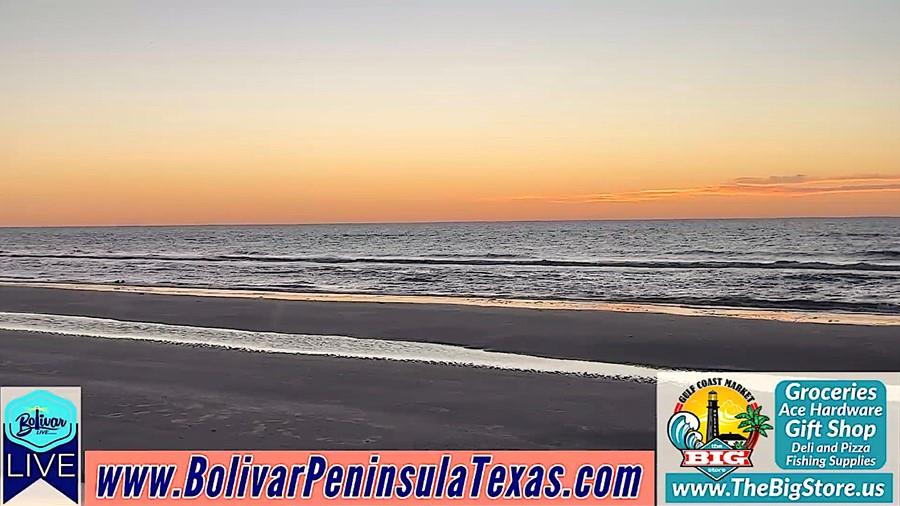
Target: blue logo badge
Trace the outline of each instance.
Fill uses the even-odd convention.
[[[57,396],[45,390],[37,390],[13,400],[8,403],[5,410],[4,429],[7,438],[37,453],[42,453],[53,449],[72,441],[76,436],[77,417],[75,405],[70,401]]]

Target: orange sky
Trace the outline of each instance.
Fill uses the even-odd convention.
[[[676,23],[665,1],[636,9],[626,3],[578,3],[537,2],[462,2],[334,7],[334,3],[288,2],[266,10],[251,2],[132,5],[114,3],[42,5],[0,2],[0,206],[0,226],[241,223],[900,215],[900,74],[895,63],[900,9],[892,2],[822,5],[785,11],[777,2],[761,4],[756,10],[679,7]]]

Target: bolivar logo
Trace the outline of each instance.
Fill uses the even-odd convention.
[[[80,422],[79,418],[80,400],[80,389],[76,387],[31,388],[27,387],[3,387],[0,392],[3,427],[2,448],[2,504],[14,506],[18,504],[39,504],[46,506],[80,504]]]
[[[717,482],[738,468],[752,467],[751,455],[760,438],[769,436],[767,432],[773,428],[769,423],[769,417],[762,413],[762,406],[758,405],[752,392],[735,381],[719,377],[703,379],[693,384],[682,393],[667,424],[668,439],[682,455],[681,467],[693,467]]]
[[[73,440],[76,435],[75,428],[77,423],[76,412],[74,404],[45,390],[36,390],[26,395],[11,401],[7,404],[5,412],[4,429],[9,439],[36,452],[46,452]]]

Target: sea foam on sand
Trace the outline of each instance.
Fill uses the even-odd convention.
[[[162,324],[77,316],[0,312],[0,330],[35,332],[113,339],[147,340],[188,345],[210,346],[262,352],[421,362],[451,365],[586,376],[610,377],[642,382],[654,381],[655,369],[632,365],[543,357],[511,353],[488,351],[435,343],[364,338],[333,335],[294,334]]]

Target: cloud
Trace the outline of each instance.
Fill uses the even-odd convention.
[[[801,174],[790,176],[769,176],[765,178],[747,177],[738,178],[733,181],[737,184],[782,184],[801,183],[809,181],[810,178]]]
[[[533,201],[564,204],[571,203],[579,204],[590,203],[636,203],[677,198],[746,196],[769,197],[799,197],[830,194],[839,194],[900,191],[900,175],[864,175],[815,178],[800,174],[795,175],[759,177],[742,177],[723,184],[683,188],[653,189],[622,192],[606,192],[560,195],[536,195],[516,196],[499,199],[506,201]]]

